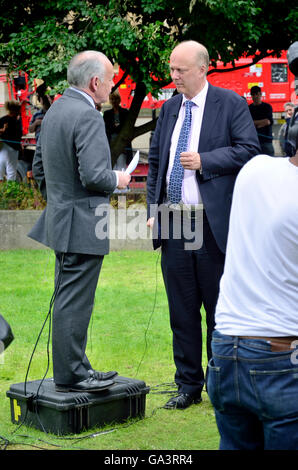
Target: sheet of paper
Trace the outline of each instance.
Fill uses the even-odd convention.
[[[130,174],[134,171],[138,164],[139,160],[139,151],[137,151],[132,160],[128,166],[125,171],[126,174]]]

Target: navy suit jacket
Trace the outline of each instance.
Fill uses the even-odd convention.
[[[260,153],[258,137],[246,101],[233,91],[209,85],[204,111],[198,150],[201,156],[202,168],[202,174],[197,170],[196,175],[205,211],[213,234],[220,250],[224,253],[226,248],[230,212],[233,190],[236,177],[243,165],[254,156]],[[160,113],[149,153],[149,170],[147,182],[147,194],[148,216],[155,216],[151,209],[163,203],[166,194],[166,176],[169,160],[169,154],[172,134],[177,120],[182,100],[182,95],[177,95],[164,103]],[[153,239],[154,249],[161,245],[161,240]]]

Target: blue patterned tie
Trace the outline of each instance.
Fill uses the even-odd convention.
[[[184,169],[180,162],[180,153],[188,150],[188,143],[191,126],[191,117],[192,119],[191,109],[195,104],[194,102],[187,100],[189,101],[185,101],[185,117],[181,128],[176,150],[173,167],[170,175],[170,179],[168,189],[168,196],[171,203],[176,204],[180,203],[181,200],[182,182],[184,174]]]

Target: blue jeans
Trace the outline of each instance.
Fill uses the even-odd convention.
[[[298,450],[298,364],[292,350],[280,352],[271,352],[270,347],[266,340],[256,339],[240,339],[239,337],[223,335],[214,330],[212,341],[212,357],[208,365],[208,377],[207,386],[208,394],[215,410],[216,420],[220,436],[220,450]]]

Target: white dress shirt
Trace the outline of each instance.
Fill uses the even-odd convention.
[[[205,104],[208,87],[208,82],[206,82],[205,86],[195,97],[190,100],[196,104],[192,108],[192,122],[188,147],[188,151],[198,152],[199,141]],[[196,177],[196,170],[184,170],[184,176],[182,186],[182,200],[184,204],[189,204],[193,205],[202,203],[201,197]],[[166,179],[167,185],[168,186],[173,165],[178,141],[180,132],[185,116],[185,101],[188,99],[183,95],[182,103],[180,108],[178,117],[172,136],[170,150],[169,164]]]

